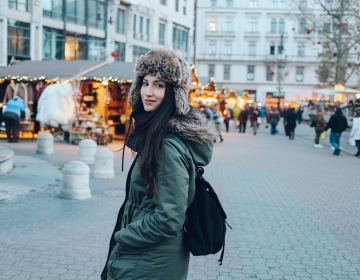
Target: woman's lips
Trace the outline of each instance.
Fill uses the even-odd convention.
[[[152,100],[145,100],[145,102],[147,105],[151,105],[153,103],[157,101]]]

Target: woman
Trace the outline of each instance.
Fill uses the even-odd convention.
[[[355,112],[355,116],[352,121],[352,129],[350,133],[350,137],[354,137],[356,146],[358,149],[357,154],[356,152],[355,156],[360,157],[360,110],[358,110]]]
[[[129,104],[133,109],[130,119],[131,123],[135,120],[134,128],[126,142],[126,146],[138,153],[128,174],[126,186],[126,198],[119,211],[116,225],[111,237],[108,256],[101,278],[111,280],[148,279],[186,279],[188,270],[190,253],[184,244],[183,231],[187,208],[193,200],[195,188],[195,167],[192,156],[200,166],[207,165],[211,159],[213,141],[218,134],[212,121],[208,121],[195,109],[189,106],[188,97],[191,80],[190,68],[187,62],[173,51],[165,50],[152,50],[140,57],[135,68],[136,77],[130,89],[128,100]]]
[[[323,148],[323,147],[320,143],[319,145],[320,136],[325,130],[326,123],[324,117],[323,113],[321,108],[317,108],[317,112],[314,119],[315,125],[314,127],[315,129],[316,134],[314,147],[317,148]]]
[[[295,110],[294,108],[290,108],[286,116],[287,126],[288,131],[289,135],[288,135],[290,140],[293,140],[295,135],[295,131],[297,118],[297,113],[296,115]]]
[[[229,123],[232,117],[232,115],[231,117],[232,113],[231,110],[227,104],[225,106],[225,110],[223,112],[224,119],[225,129],[226,127],[226,132],[229,132]]]

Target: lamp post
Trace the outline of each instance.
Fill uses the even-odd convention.
[[[282,32],[281,37],[280,44],[278,48],[278,73],[277,77],[278,79],[278,83],[277,92],[278,102],[277,107],[278,105],[278,109],[280,109],[280,97],[284,97],[284,93],[282,90],[281,83],[283,76],[283,71],[285,60],[285,58],[283,54],[284,49],[283,44],[283,34]]]

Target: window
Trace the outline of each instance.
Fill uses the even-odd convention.
[[[249,32],[257,32],[257,23],[256,19],[251,19],[249,23]]]
[[[278,4],[278,0],[271,0],[271,8],[277,8]]]
[[[14,56],[18,59],[30,59],[30,23],[27,23],[8,19],[8,58],[11,58],[11,56]]]
[[[12,9],[25,12],[28,12],[28,0],[9,0],[8,5],[9,9]],[[47,0],[49,1],[51,0]]]
[[[215,65],[213,64],[209,65],[208,66],[208,77],[214,77],[215,71]]]
[[[257,8],[258,4],[258,0],[248,0],[251,2],[249,4],[250,8]]]
[[[63,17],[63,0],[49,0],[47,1],[42,1],[43,16],[58,19],[62,19]]]
[[[142,47],[134,45],[133,46],[133,62],[136,62],[140,56],[145,54],[151,49],[149,49]]]
[[[87,42],[88,46],[88,52],[87,59],[97,61],[106,59],[105,58],[105,50],[104,46],[105,44],[105,40],[101,38],[95,37],[90,36]]]
[[[279,22],[279,33],[281,33],[285,32],[285,23],[283,19],[280,19]]]
[[[225,31],[228,32],[232,32],[233,30],[233,19],[229,18],[226,18],[225,23]]]
[[[87,43],[84,37],[85,36],[80,34],[69,32],[66,33],[64,52],[64,56],[65,60],[84,60],[88,57],[86,57],[87,47]],[[98,53],[94,54],[95,50],[89,50],[88,52],[88,56],[90,57],[94,55],[95,57]]]
[[[125,11],[121,9],[118,9],[117,11],[116,28],[116,32],[120,34],[125,34]]]
[[[211,6],[213,7],[217,6],[217,1],[215,0],[211,0]]]
[[[43,50],[42,59],[45,60],[59,60],[63,59],[64,45],[63,35],[63,31],[61,30],[51,28],[47,27],[43,27]]]
[[[270,46],[270,50],[269,54],[271,55],[275,55],[275,44],[273,43],[272,42]]]
[[[273,75],[273,71],[271,67],[272,66],[267,66],[266,71],[266,80],[269,81],[273,81],[273,77],[272,73]]]
[[[146,41],[148,41],[149,43],[150,39],[150,19],[146,19]]]
[[[225,44],[225,46],[224,51],[226,55],[231,55],[232,53],[232,43],[230,41],[226,41]]]
[[[105,30],[106,19],[105,18],[105,3],[101,0],[89,0],[88,6],[88,18],[89,26],[92,27],[99,29]]]
[[[254,70],[255,66],[247,66],[247,80],[252,81],[254,80]]]
[[[296,81],[299,82],[303,82],[304,67],[296,67]]]
[[[173,30],[173,49],[178,50],[188,51],[188,29],[184,27],[180,26],[174,25]]]
[[[186,15],[186,6],[184,6],[183,9],[183,15]]]
[[[215,54],[216,52],[216,42],[214,41],[210,41],[208,45],[208,53],[211,54]]]
[[[300,0],[300,7],[304,9],[307,7],[307,0]]]
[[[67,21],[74,23],[81,24],[85,24],[85,0],[66,0],[66,17]]]
[[[249,42],[248,49],[248,54],[251,55],[256,55],[256,46],[255,42]]]
[[[137,16],[135,15],[134,14],[133,27],[133,38],[137,38],[136,27],[137,20]]]
[[[211,17],[210,20],[209,28],[211,32],[215,32],[216,30],[216,19],[215,17]]]
[[[302,56],[301,57],[305,56],[305,44],[303,43],[299,43],[298,46],[298,56]]]
[[[226,6],[229,7],[233,7],[233,0],[226,0]]]
[[[176,0],[175,3],[175,11],[177,11],[178,13],[179,9],[179,0]]]
[[[276,27],[277,23],[275,19],[272,19],[271,23],[270,28],[271,33],[276,33]]]
[[[299,33],[301,34],[305,34],[306,32],[306,21],[302,19],[299,21]]]
[[[223,72],[224,76],[224,80],[230,80],[230,65],[224,65],[224,74]]]
[[[330,20],[326,21],[328,22],[324,22],[323,31],[325,33],[329,33],[331,30],[332,21]]]
[[[140,39],[143,40],[143,18],[141,15],[139,19],[140,20],[139,25],[139,29]]]
[[[125,43],[117,42],[115,42],[115,47],[117,54],[116,58],[115,56],[115,61],[125,61],[125,57],[126,45]]]
[[[161,45],[165,45],[165,24],[161,23],[159,25],[159,44]]]
[[[279,8],[281,9],[285,9],[286,7],[286,0],[279,0]]]
[[[162,5],[166,5],[166,0],[160,0],[160,4]]]

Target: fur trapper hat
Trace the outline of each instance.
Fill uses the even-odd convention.
[[[153,49],[140,57],[135,66],[135,78],[130,89],[128,97],[128,102],[131,107],[134,107],[141,95],[140,93],[143,81],[143,77],[149,74],[159,78],[165,82],[173,85],[174,87],[177,115],[185,115],[190,109],[188,98],[191,82],[191,72],[190,67],[186,60],[173,51],[164,49]]]

